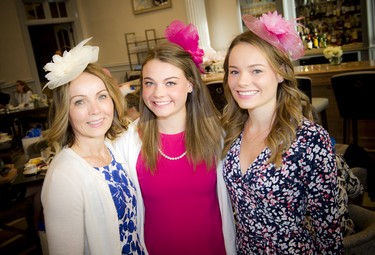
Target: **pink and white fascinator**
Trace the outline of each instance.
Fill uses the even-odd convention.
[[[184,23],[178,20],[175,20],[167,27],[164,34],[167,40],[172,43],[176,44],[182,47],[186,51],[190,54],[194,62],[201,72],[203,72],[201,65],[203,62],[204,51],[199,48],[198,44],[199,40],[199,36],[196,27],[192,24],[185,25]]]
[[[280,15],[276,11],[272,13],[271,12],[264,14],[258,19],[250,15],[244,15],[242,18],[248,29],[250,30],[261,38],[274,46],[288,55],[293,61],[298,59],[304,55],[304,47],[302,41],[299,36],[295,28],[297,26],[302,26],[296,22],[292,20],[290,21],[286,20]]]
[[[43,88],[43,89],[47,87],[52,90],[71,81],[76,78],[82,73],[89,63],[93,63],[97,62],[98,58],[99,51],[99,47],[95,46],[91,46],[85,45],[88,41],[92,39],[92,37],[82,41],[72,49],[69,51],[65,51],[62,56],[55,54],[52,59],[52,62],[48,63],[44,66],[44,70],[49,73],[45,76],[49,81]]]

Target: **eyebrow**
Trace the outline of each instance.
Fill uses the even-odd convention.
[[[163,80],[163,81],[167,81],[171,79],[180,79],[180,77],[174,76],[170,76],[172,77],[168,77],[164,79]],[[154,81],[154,79],[150,77],[143,77],[143,80],[147,79],[150,80]]]
[[[70,101],[76,97],[87,97],[87,95],[78,94],[78,95],[71,96]],[[110,92],[106,89],[103,89],[99,91],[95,94],[98,95],[104,92],[108,92],[108,93]]]

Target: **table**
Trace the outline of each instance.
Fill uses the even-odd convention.
[[[35,119],[36,121],[40,121],[42,125],[46,128],[45,124],[48,120],[48,116],[49,106],[41,106],[43,107],[31,108],[25,108],[21,110],[18,109],[13,111],[5,112],[0,113],[0,119],[2,123],[8,123],[13,129],[14,134],[18,133],[19,136],[22,137],[25,135],[26,130],[23,130],[23,128],[20,124],[16,129],[15,119],[20,119],[19,123],[21,124],[28,121]],[[17,130],[18,132],[15,131]]]
[[[312,65],[300,66],[295,66],[294,69],[296,75],[301,76],[307,76],[311,78],[313,86],[323,86],[331,84],[331,77],[338,74],[347,72],[364,71],[375,71],[375,63],[374,59],[369,61],[345,62],[339,65],[323,64]]]
[[[45,175],[40,173],[39,173],[35,175],[24,175],[23,172],[23,167],[17,170],[18,173],[16,177],[11,184],[14,185],[27,185],[25,186],[32,184],[41,183],[44,181]]]

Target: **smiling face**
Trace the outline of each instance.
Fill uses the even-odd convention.
[[[114,104],[102,80],[96,76],[86,72],[84,72],[71,82],[69,88],[70,99],[69,112],[69,120],[76,138],[79,142],[79,140],[96,138],[103,139],[106,133],[112,124],[114,113]]]
[[[274,71],[263,54],[259,49],[248,43],[240,43],[232,49],[229,57],[228,68],[228,85],[235,100],[241,109],[246,109],[250,112],[256,110],[274,111],[276,104],[276,99],[278,83],[284,79]]]
[[[158,120],[163,119],[179,121],[184,120],[186,116],[186,101],[189,92],[192,92],[192,85],[186,78],[182,70],[171,64],[155,59],[149,61],[143,66],[142,73],[143,80],[142,81],[142,96],[145,104],[156,116]]]

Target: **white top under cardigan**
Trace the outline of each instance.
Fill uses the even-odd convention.
[[[34,93],[30,90],[26,91],[28,92],[22,93],[17,93],[16,91],[15,96],[15,100],[16,100],[15,104],[17,105],[24,104],[29,104],[31,101],[30,96]]]
[[[137,221],[140,240],[144,248],[146,248],[144,237],[144,222],[145,210],[140,187],[137,176],[136,165],[141,148],[142,143],[138,135],[136,126],[133,122],[127,131],[114,142],[114,146],[118,154],[125,157],[125,159],[129,166],[130,177],[136,187],[137,195]],[[222,162],[217,163],[217,188],[218,200],[220,208],[222,221],[222,226],[225,245],[227,255],[236,255],[235,240],[235,229],[233,213],[231,204],[224,181],[222,173]]]
[[[44,182],[41,196],[44,209],[44,213],[48,246],[50,255],[61,254],[77,255],[88,254],[95,254],[99,255],[108,254],[114,255],[121,254],[121,248],[119,230],[119,225],[117,213],[109,187],[101,172],[96,170],[70,148],[65,148],[55,156],[48,170]],[[115,152],[110,142],[106,142],[107,147],[112,151],[116,160],[121,163],[121,158]],[[125,165],[123,169],[127,170],[129,166]]]

